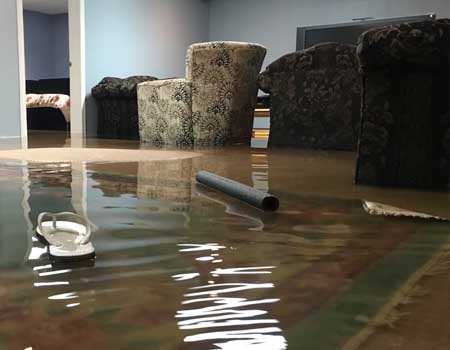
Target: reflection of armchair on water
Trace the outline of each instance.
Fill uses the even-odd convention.
[[[191,185],[192,159],[158,162],[143,162],[139,163],[138,171],[137,194],[138,198],[153,199],[161,201],[167,201],[179,204],[179,206],[184,203],[184,207],[188,207],[191,200]]]

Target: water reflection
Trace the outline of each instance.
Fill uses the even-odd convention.
[[[261,218],[255,215],[255,211],[243,204],[238,201],[228,197],[226,197],[214,191],[209,189],[202,185],[195,185],[195,195],[202,198],[206,199],[211,202],[219,204],[225,208],[225,212],[233,217],[236,217],[244,219],[244,221],[250,223],[251,227],[248,230],[255,231],[263,231],[264,227],[264,223]],[[242,225],[242,222],[236,220],[235,222],[238,226]]]
[[[32,235],[32,226],[28,214],[30,210],[26,195],[29,193],[28,181],[27,176],[28,171],[24,165],[20,163],[6,164],[1,168],[0,185],[0,212],[1,216],[0,225],[0,268],[11,268],[21,266],[27,261],[33,246]]]
[[[257,189],[265,192],[269,192],[269,164],[268,157],[266,152],[262,152],[252,151],[252,177],[253,187]]]
[[[182,282],[194,279],[201,281],[206,280],[206,284],[189,287],[188,292],[183,295],[182,309],[177,311],[175,316],[179,329],[183,331],[195,331],[195,334],[187,335],[184,339],[185,343],[198,343],[212,346],[216,349],[230,349],[281,350],[287,348],[287,342],[283,335],[278,320],[270,316],[264,307],[281,301],[277,298],[268,298],[261,296],[274,288],[274,284],[270,282],[251,281],[252,277],[271,275],[275,266],[225,268],[215,267],[214,262],[224,262],[220,258],[220,250],[227,250],[226,246],[215,243],[205,244],[178,244],[180,253],[187,254],[197,262],[211,264],[209,268],[199,267],[200,272],[172,276],[175,281]],[[224,282],[222,278],[241,279],[244,275],[247,282]]]
[[[441,244],[448,241],[448,226],[431,226],[423,222],[367,217],[358,201],[305,195],[287,181],[309,167],[288,161],[290,178],[281,174],[278,154],[271,159],[271,178],[276,175],[270,190],[283,197],[284,209],[272,214],[264,213],[218,193],[192,184],[193,175],[199,166],[264,190],[267,186],[268,166],[265,155],[217,152],[204,163],[201,157],[191,161],[118,164],[17,165],[0,167],[0,349],[22,349],[31,346],[36,349],[152,349],[156,350],[263,349],[293,349],[337,349],[362,328],[396,294],[411,275],[417,272]],[[87,216],[97,228],[92,237],[98,256],[95,265],[66,266],[49,262],[45,248],[31,236],[36,214],[50,206],[58,210],[61,206]],[[418,313],[419,324],[427,326],[433,317]],[[433,298],[441,303],[443,298]]]
[[[183,238],[180,234],[163,235],[159,230],[167,232],[186,228],[189,224],[190,182],[190,172],[189,163],[183,163],[185,171],[173,171],[173,163],[168,162],[167,166],[163,164],[156,167],[141,165],[139,173],[142,178],[137,182],[137,173],[132,177],[93,172],[83,163],[37,164],[12,164],[10,168],[2,166],[0,179],[9,179],[0,183],[0,203],[2,207],[0,225],[0,267],[19,267],[23,272],[22,291],[30,295],[29,308],[34,314],[41,308],[61,313],[61,306],[67,310],[78,310],[86,315],[93,315],[102,310],[125,305],[115,297],[127,291],[129,280],[145,284],[149,276],[162,276],[166,273],[180,272],[175,246]],[[76,212],[90,219],[95,231],[92,237],[99,259],[84,263],[68,264],[53,264],[49,261],[46,248],[34,237],[33,232],[39,213],[43,211],[57,212],[62,210]],[[145,178],[145,171],[150,171],[162,180],[155,185]],[[109,295],[104,302],[99,302],[99,296]],[[126,187],[116,185],[127,182]]]
[[[188,228],[190,220],[191,180],[192,158],[178,161],[150,162],[136,163],[134,167],[128,169],[135,173],[121,174],[119,168],[116,175],[104,171],[100,165],[91,167],[95,170],[89,172],[88,185],[91,189],[87,195],[89,210],[92,220],[96,225],[105,229],[117,229],[121,226],[125,229],[140,228],[168,231]],[[104,245],[110,245],[107,241]]]

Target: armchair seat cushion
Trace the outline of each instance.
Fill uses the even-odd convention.
[[[141,141],[150,143],[156,146],[173,145],[180,147],[188,147],[193,145],[192,108],[192,83],[184,79],[169,79],[142,83],[138,85],[138,96],[139,128]]]

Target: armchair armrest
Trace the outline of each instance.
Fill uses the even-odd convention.
[[[142,141],[153,143],[155,145],[166,145],[189,146],[193,144],[192,125],[192,83],[184,79],[170,79],[166,80],[150,81],[139,84],[137,89],[138,101],[139,123],[140,136]]]
[[[159,100],[172,100],[176,102],[180,102],[191,105],[192,89],[192,83],[184,79],[165,79],[167,80],[147,81],[139,84],[137,90],[138,88],[138,100],[147,100],[153,103],[157,102]]]

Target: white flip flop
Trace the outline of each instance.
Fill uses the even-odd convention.
[[[38,225],[36,229],[36,235],[41,242],[48,246],[48,251],[49,255],[52,260],[67,261],[75,261],[86,260],[95,258],[95,250],[90,240],[91,231],[90,226],[86,219],[83,217],[71,212],[53,213],[44,212],[39,215],[38,220]],[[51,220],[45,221],[46,218]]]

